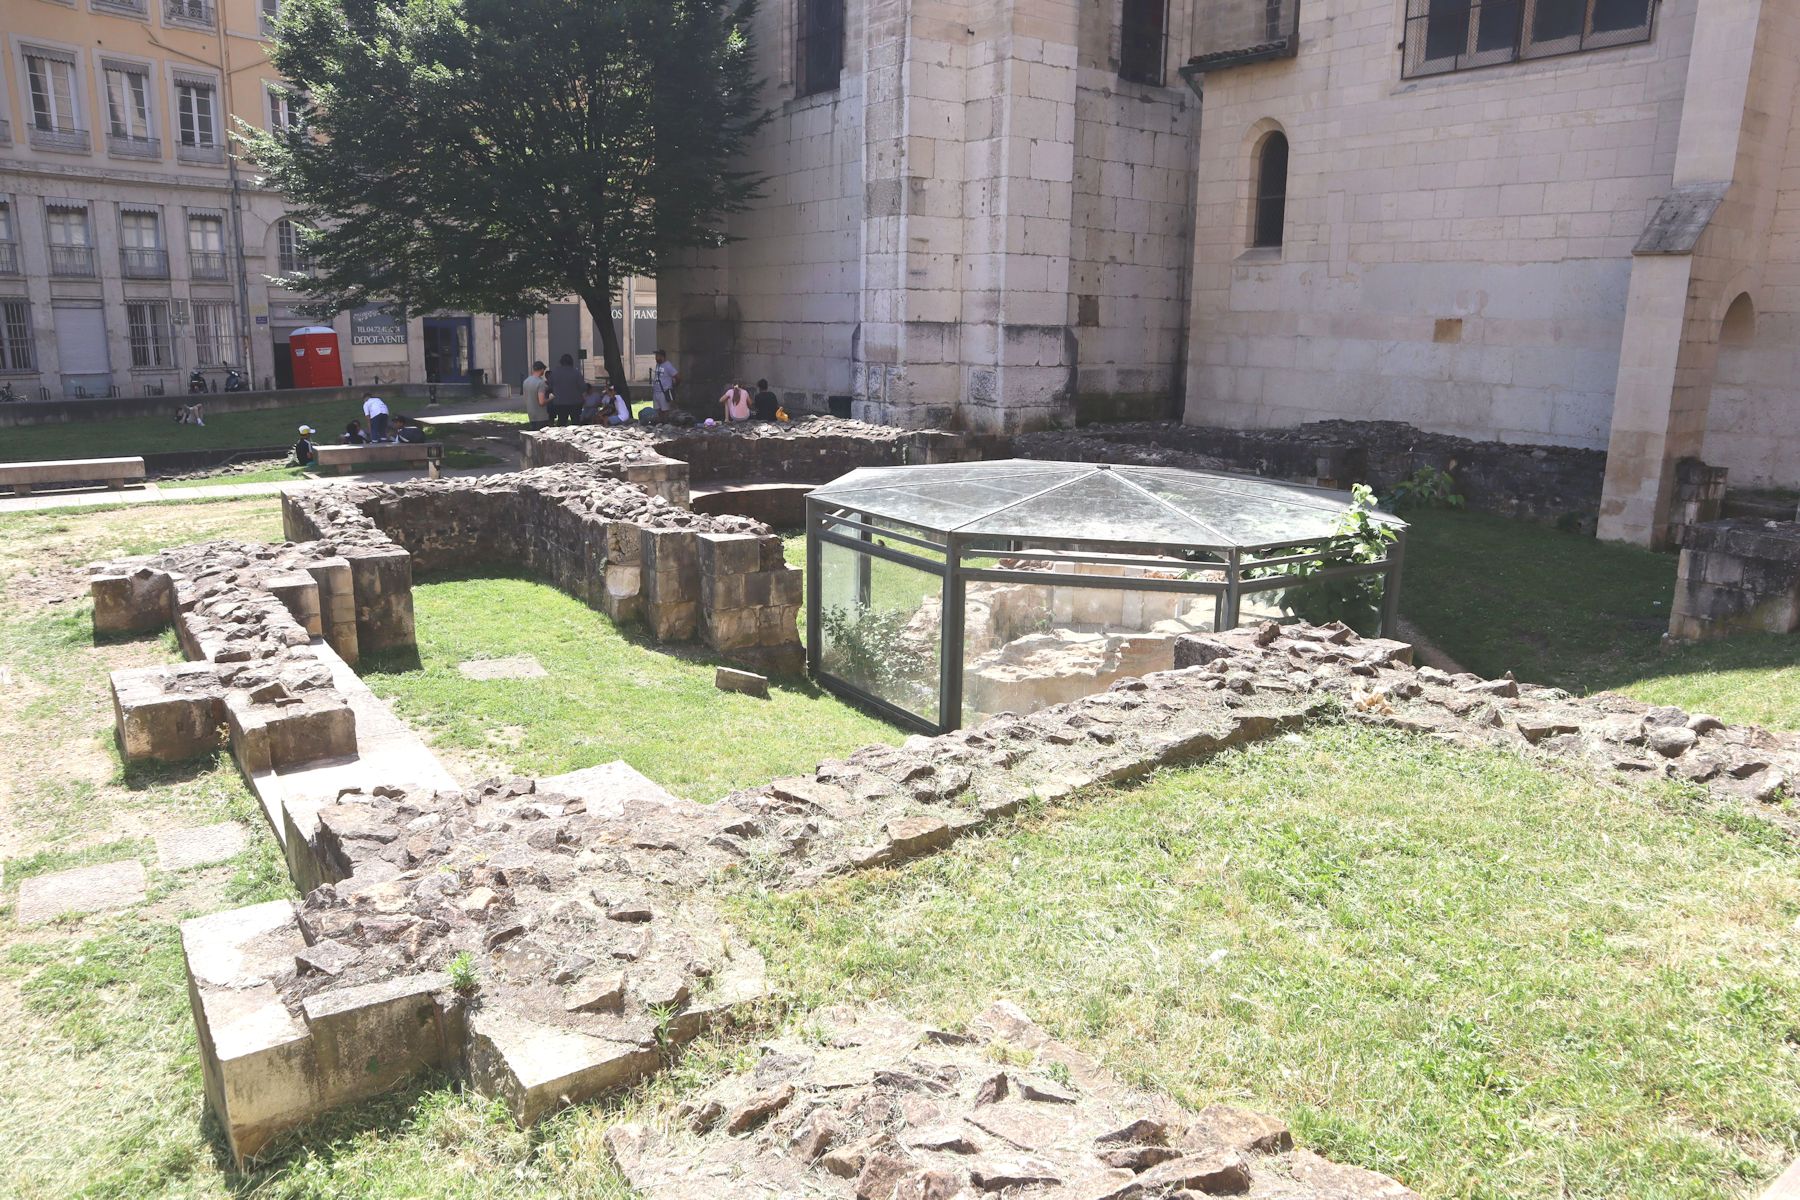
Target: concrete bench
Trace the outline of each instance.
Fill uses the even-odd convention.
[[[103,484],[111,490],[121,489],[129,482],[142,483],[146,478],[145,461],[141,457],[81,459],[0,464],[0,487],[10,487],[14,495],[27,496],[36,488],[47,486],[69,487],[87,484]]]
[[[443,443],[424,442],[420,443],[382,443],[363,445],[322,445],[316,447],[318,473],[322,475],[337,475],[371,471],[415,469],[440,465],[444,456]]]

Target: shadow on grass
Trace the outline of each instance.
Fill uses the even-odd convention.
[[[226,750],[222,747],[200,757],[175,763],[150,761],[127,763],[119,758],[118,784],[130,791],[139,792],[157,788],[188,783],[212,773],[219,767]]]
[[[329,1166],[342,1155],[354,1149],[358,1139],[366,1135],[393,1132],[412,1120],[423,1096],[453,1085],[455,1080],[443,1073],[424,1073],[409,1080],[396,1089],[361,1103],[331,1110],[312,1123],[275,1139],[256,1161],[240,1172],[235,1164],[223,1128],[209,1106],[202,1117],[202,1131],[211,1146],[215,1165],[234,1196],[266,1195],[287,1177]]]

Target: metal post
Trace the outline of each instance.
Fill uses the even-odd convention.
[[[1232,548],[1229,553],[1227,561],[1227,583],[1224,601],[1224,619],[1218,631],[1222,632],[1234,629],[1238,626],[1240,618],[1241,565],[1242,553],[1240,549]]]
[[[963,679],[965,632],[966,587],[961,570],[963,539],[952,533],[947,539],[941,597],[941,622],[939,732],[944,733],[959,728],[963,722]]]
[[[816,677],[819,671],[821,650],[820,628],[822,585],[820,569],[821,545],[819,538],[819,505],[809,498],[806,503],[805,585],[806,589],[806,662],[809,675]]]
[[[1381,633],[1384,638],[1395,639],[1398,629],[1399,605],[1402,571],[1404,562],[1406,531],[1400,530],[1388,556],[1389,567],[1385,573]]]

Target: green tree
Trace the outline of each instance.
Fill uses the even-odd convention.
[[[712,0],[283,0],[272,61],[300,99],[300,127],[274,135],[240,125],[238,136],[258,168],[317,232],[307,238],[313,274],[286,282],[323,310],[378,302],[407,313],[456,308],[512,316],[544,311],[555,298],[578,295],[599,325],[606,369],[622,387],[629,386],[611,306],[626,278],[655,275],[672,256],[725,242],[725,218],[757,195],[762,180],[734,166],[738,152],[769,117],[759,102],[750,31],[756,0],[722,4]]]

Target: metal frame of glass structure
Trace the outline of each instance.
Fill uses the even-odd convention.
[[[869,706],[903,726],[939,734],[963,725],[967,584],[977,582],[1191,594],[1211,598],[1215,631],[1237,627],[1246,597],[1357,577],[1381,577],[1380,634],[1391,637],[1397,614],[1406,525],[1386,512],[1372,516],[1397,534],[1384,560],[1346,565],[1330,552],[1353,505],[1347,493],[1248,476],[1167,468],[1021,460],[860,469],[814,491],[806,503],[807,658],[809,671],[822,685]],[[824,663],[826,574],[852,589],[859,605],[870,606],[878,563],[911,571],[934,583],[940,602],[936,705],[923,698],[911,708],[829,671]],[[1074,573],[1080,568],[1144,568],[1152,577]],[[1313,565],[1304,575],[1270,573]]]

